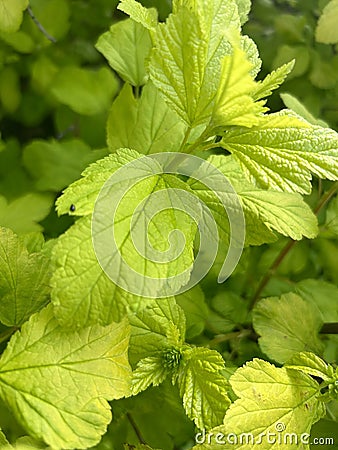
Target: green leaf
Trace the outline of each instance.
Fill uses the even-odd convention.
[[[136,396],[112,402],[112,411],[115,419],[110,425],[107,433],[102,440],[102,445],[97,450],[114,449],[122,448],[125,442],[136,445],[140,442],[130,421],[130,417],[137,429],[141,431],[143,440],[154,448],[172,450],[179,447],[184,443],[189,442],[194,434],[194,427],[191,421],[187,417],[181,403],[177,388],[173,386],[171,382],[167,380],[159,386],[155,388],[150,388]],[[154,415],[154,411],[159,412]],[[169,431],[174,429],[174,433]]]
[[[229,385],[225,377],[220,373],[224,368],[224,361],[220,354],[216,351],[200,347],[184,349],[178,372],[178,383],[180,394],[183,399],[183,405],[189,418],[194,421],[197,427],[201,429],[209,429],[220,424],[230,403],[228,396]]]
[[[327,44],[334,44],[338,42],[338,33],[336,24],[338,20],[338,0],[331,0],[325,7],[318,21],[316,32],[316,41]]]
[[[168,369],[163,365],[163,361],[161,356],[150,356],[152,357],[143,358],[137,365],[136,369],[133,373],[132,384],[132,394],[136,395],[142,391],[147,389],[150,385],[156,386],[160,385],[164,381],[168,374]]]
[[[143,300],[137,296],[147,297],[159,294],[158,289],[165,289],[169,281],[171,290],[175,291],[188,282],[194,258],[193,247],[196,230],[196,225],[193,219],[185,213],[176,192],[187,189],[187,185],[172,175],[153,175],[157,169],[156,161],[144,157],[141,164],[142,174],[137,170],[122,182],[110,183],[109,192],[105,198],[111,207],[112,195],[123,194],[113,221],[109,217],[107,225],[114,228],[116,248],[109,256],[108,264],[105,268],[116,284],[112,283],[99,264],[93,247],[91,216],[89,215],[80,220],[63,235],[59,238],[54,250],[54,258],[56,270],[52,281],[53,285],[52,296],[58,318],[63,324],[83,326],[97,322],[106,324],[123,314],[128,304],[139,306]],[[92,199],[84,205],[91,208],[95,199],[94,189],[101,190],[103,178],[109,178],[110,167],[115,167],[119,157],[123,155],[122,151],[117,155],[112,155],[91,166],[85,174],[92,183],[83,183],[79,188],[80,196],[89,191]],[[159,263],[149,253],[153,248],[162,253],[166,251],[168,246],[168,237],[173,229],[180,229],[186,238],[179,256]],[[142,226],[146,223],[152,207],[157,208],[158,196],[152,197],[155,192],[160,193],[162,205],[168,204],[168,208],[163,209],[153,217],[148,226],[148,235],[150,246],[137,242],[144,250],[141,256],[133,240],[135,236],[140,240],[144,234]],[[182,247],[177,235],[171,242],[174,251]],[[142,209],[142,213],[135,213],[137,206],[147,198],[147,207]],[[140,285],[138,279],[148,277],[156,282]],[[96,216],[97,225],[101,225],[101,218]],[[142,231],[136,233],[140,226]],[[131,153],[126,152],[127,158]]]
[[[93,115],[98,114],[108,109],[112,97],[116,92],[118,88],[118,83],[112,72],[107,67],[102,67],[97,71],[73,66],[69,66],[61,68],[54,78],[51,87],[51,91],[53,95],[59,102],[68,106],[77,113],[85,115]]]
[[[240,296],[233,292],[229,291],[224,291],[217,294],[211,300],[210,308],[211,312],[208,322],[208,327],[215,334],[227,333],[233,330],[237,326],[245,322],[247,318],[248,311],[248,304]]]
[[[213,155],[207,160],[220,170],[230,181],[239,197],[245,215],[246,229],[246,245],[259,245],[274,239],[275,231],[299,241],[304,236],[311,238],[315,238],[318,232],[317,220],[315,216],[299,194],[280,192],[269,190],[262,190],[247,181],[242,171],[238,162],[233,157],[220,155],[216,156]],[[198,195],[209,203],[208,199],[208,195],[204,195],[203,190],[197,185],[192,184],[191,186]],[[222,205],[216,206],[218,204],[213,202],[213,210],[218,209],[220,219],[218,222],[225,224],[222,218]]]
[[[127,83],[122,89],[119,95],[113,104],[109,114],[107,126],[107,140],[110,151],[114,151],[122,147],[134,149],[143,154],[159,153],[164,151],[169,152],[177,151],[184,137],[185,127],[180,119],[168,106],[164,101],[158,90],[149,82],[143,87],[141,98],[138,100],[134,98],[131,87]]]
[[[327,123],[319,119],[316,119],[298,99],[290,94],[286,93],[280,94],[281,99],[282,97],[283,102],[288,109],[290,109],[298,115],[305,119],[308,122],[313,125],[318,125],[324,127],[328,127]]]
[[[135,86],[140,86],[145,84],[147,78],[145,70],[145,60],[148,56],[152,46],[149,31],[140,24],[131,19],[117,22],[111,27],[109,31],[101,35],[95,47],[105,56],[110,65],[121,77],[125,81]]]
[[[334,284],[332,284],[320,279],[305,279],[296,284],[295,289],[295,293],[302,297],[306,301],[311,303],[317,310],[317,316],[321,317],[323,323],[330,322],[338,322],[338,287]]]
[[[285,236],[288,236],[295,240],[301,240],[304,236],[308,238],[315,238],[318,233],[318,227],[316,217],[300,195],[296,194],[260,190],[248,186],[247,188],[243,188],[239,193],[244,209],[248,215],[252,216],[251,222],[253,221],[257,222],[260,220],[269,230],[276,231]]]
[[[10,46],[15,50],[20,53],[26,54],[34,51],[36,45],[31,36],[27,33],[21,30],[13,33],[1,33],[1,40]]]
[[[75,205],[76,208],[73,214],[79,216],[87,215],[93,212],[96,199],[101,189],[104,184],[114,172],[128,163],[136,159],[140,156],[136,151],[128,149],[121,149],[121,150],[90,165],[82,174],[82,178],[73,183],[64,191],[62,196],[57,199],[56,204],[57,211],[59,215],[63,214],[72,213],[70,209],[71,205]]]
[[[24,245],[24,238],[19,238],[10,229],[0,228],[0,296],[1,300],[0,307],[0,321],[7,326],[21,326],[29,317],[47,303],[50,291],[49,284],[51,273],[51,269],[49,259],[42,253],[33,252],[31,254]]]
[[[334,89],[338,81],[338,57],[333,57],[329,59],[326,55],[322,57],[320,54],[314,53],[311,61],[312,65],[310,74],[309,75],[309,80],[311,81],[312,85],[320,89]]]
[[[331,200],[328,207],[326,211],[326,221],[325,226],[332,232],[336,235],[338,235],[338,197],[335,197],[335,198]]]
[[[276,55],[272,63],[272,68],[276,70],[277,68],[290,62],[294,61],[294,65],[291,72],[289,74],[289,80],[297,77],[304,76],[309,68],[311,61],[312,53],[310,53],[309,48],[305,45],[296,45],[292,46],[288,45],[282,45],[278,47],[277,52],[274,52]]]
[[[18,108],[20,104],[21,100],[21,93],[20,80],[18,72],[11,66],[3,68],[0,74],[0,101],[2,105],[6,112],[13,114]]]
[[[338,437],[337,422],[333,420],[331,420],[324,418],[319,421],[315,424],[311,430],[311,435],[310,442],[319,442],[322,444],[315,445],[311,445],[310,448],[312,450],[319,450],[317,449],[326,450],[332,450],[332,446],[338,441]],[[323,444],[322,437],[325,437],[325,443]],[[315,441],[316,437],[318,440]]]
[[[129,320],[132,327],[130,342],[130,349],[129,351],[132,364],[147,357],[156,355],[171,346],[179,346],[183,345],[185,337],[185,316],[183,310],[178,306],[173,298],[167,299],[157,299],[153,300],[144,308],[129,316]]]
[[[27,8],[28,4],[28,0],[0,0],[0,31],[2,32],[11,33],[17,31],[20,27],[22,21],[23,15],[23,11]]]
[[[224,133],[221,145],[233,154],[240,163],[249,179],[255,180],[261,188],[283,191],[307,193],[311,193],[311,173],[323,178],[334,180],[338,179],[338,135],[334,130],[311,125],[287,111],[268,115],[261,118],[260,124],[250,129],[242,128],[236,128]]]
[[[207,305],[205,301],[205,296],[202,290],[198,284],[195,287],[175,297],[178,304],[183,310],[185,314],[186,320],[186,338],[190,339],[201,334],[204,328],[206,320],[208,316],[209,312]]]
[[[229,40],[239,42],[240,25],[236,3],[234,1],[216,0],[211,1],[199,0],[191,9],[184,5],[180,6],[175,13],[170,15],[165,24],[159,24],[154,35],[154,47],[150,57],[149,70],[150,76],[155,85],[161,92],[168,103],[177,113],[188,126],[192,127],[209,121],[219,83],[222,59],[230,50]]]
[[[247,36],[242,36],[241,39],[241,49],[245,52],[246,56],[252,67],[251,68],[250,73],[253,78],[255,78],[261,69],[262,61],[259,56],[259,52],[257,46],[253,40]]]
[[[53,196],[46,193],[41,194],[35,193],[28,193],[8,203],[4,197],[0,196],[0,226],[11,228],[15,233],[19,234],[42,230],[42,226],[37,223],[42,220],[49,214],[53,201]]]
[[[285,365],[285,367],[301,371],[306,374],[321,378],[324,380],[332,380],[334,377],[334,371],[333,367],[327,364],[320,358],[316,355],[312,353],[308,352],[302,352],[294,355]]]
[[[238,369],[230,379],[231,387],[239,398],[229,408],[224,418],[224,424],[212,430],[211,442],[197,447],[210,450],[219,449],[220,445],[214,442],[218,432],[222,434],[218,436],[218,442],[222,442],[222,448],[229,450],[234,448],[234,442],[237,450],[245,450],[258,447],[264,450],[272,450],[278,448],[309,448],[300,444],[291,447],[288,440],[285,445],[283,439],[286,435],[292,433],[300,439],[303,433],[310,434],[311,425],[325,415],[325,406],[320,400],[320,388],[318,383],[307,375],[297,371],[284,368],[277,368],[265,361],[255,359]],[[231,443],[225,440],[231,432]],[[281,436],[282,444],[278,446],[279,436]]]
[[[274,71],[269,74],[262,80],[258,81],[252,94],[254,99],[257,100],[264,98],[271,95],[273,90],[277,89],[285,80],[288,75],[292,70],[294,66],[294,60],[290,62],[283,65]]]
[[[251,95],[255,88],[256,84],[251,75],[252,65],[249,61],[244,51],[235,47],[231,55],[225,56],[222,61],[221,78],[216,97],[214,107],[212,114],[211,125],[215,127],[236,125],[247,127],[251,127],[258,124],[260,115],[268,109],[263,107],[264,102],[255,103]]]
[[[140,23],[146,28],[150,30],[154,29],[158,25],[157,15],[157,11],[154,9],[148,9],[143,6],[138,2],[134,0],[121,0],[117,8],[127,14],[136,22]]]
[[[91,222],[91,216],[87,216],[77,221],[64,235],[59,238],[53,251],[52,259],[55,266],[55,270],[51,282],[52,290],[51,294],[55,315],[62,326],[71,327],[82,327],[98,323],[105,325],[121,319],[129,309],[136,309],[147,304],[147,299],[132,295],[115,285],[105,273],[99,264],[92,245]]]
[[[9,446],[9,443],[7,439],[6,438],[6,437],[2,431],[0,429],[0,444],[1,446],[6,446],[8,444]],[[2,448],[4,447],[0,447]]]
[[[247,22],[249,13],[251,8],[251,0],[236,0],[240,17],[240,20],[242,25]]]
[[[288,293],[279,297],[272,297],[260,300],[253,310],[253,323],[255,331],[260,335],[259,342],[260,347],[264,353],[277,362],[283,363],[291,358],[295,353],[303,351],[311,351],[315,353],[319,353],[323,350],[323,345],[318,336],[319,331],[322,325],[322,320],[318,315],[317,310],[311,303],[307,302],[297,295],[293,293]]]
[[[129,395],[131,372],[127,357],[129,326],[125,321],[119,324],[114,323],[107,327],[95,326],[78,331],[67,331],[61,328],[53,316],[52,309],[48,307],[32,317],[12,338],[0,361],[0,395],[16,416],[20,422],[35,438],[42,439],[53,448],[87,448],[97,444],[111,419],[111,415],[107,401]]]
[[[24,150],[23,155],[23,163],[27,170],[36,181],[35,185],[38,190],[59,192],[71,183],[77,179],[88,164],[103,156],[103,151],[97,151],[93,152],[83,141],[76,139],[64,142],[40,140],[31,142]]]

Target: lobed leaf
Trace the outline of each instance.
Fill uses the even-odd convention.
[[[246,127],[251,127],[258,124],[261,114],[267,110],[263,106],[264,102],[255,102],[251,94],[254,91],[256,84],[250,73],[253,68],[244,51],[238,48],[234,47],[231,55],[227,55],[222,59],[221,77],[216,96],[211,119],[211,126],[215,127],[236,125]]]
[[[178,306],[173,298],[167,299],[155,299],[136,313],[130,314],[129,320],[132,327],[130,343],[130,358],[133,363],[148,357],[156,355],[163,350],[171,346],[179,346],[183,345],[185,337],[185,316],[183,310]],[[174,340],[170,339],[173,335]]]
[[[149,154],[163,152],[175,152],[179,149],[184,137],[185,127],[183,123],[180,119],[169,107],[164,101],[158,90],[154,86],[150,81],[144,86],[140,99],[135,99],[133,95],[131,87],[127,84],[123,87],[119,95],[113,104],[109,114],[107,125],[107,140],[109,148],[112,152],[123,147],[127,148],[131,148],[143,154]]]
[[[143,25],[146,29],[152,30],[156,27],[158,23],[157,16],[157,11],[154,9],[148,9],[135,0],[121,0],[117,8],[130,16],[134,21],[139,23]]]
[[[320,17],[317,24],[316,33],[316,41],[327,44],[334,44],[338,42],[338,34],[336,25],[338,18],[338,0],[331,0],[326,4]]]
[[[253,310],[253,325],[256,332],[260,335],[259,342],[260,347],[264,353],[277,362],[283,363],[291,358],[295,353],[305,351],[311,351],[319,354],[322,351],[323,345],[319,338],[318,334],[323,322],[317,313],[317,309],[310,303],[305,301],[299,296],[293,293],[288,293],[279,297],[271,297],[260,300]]]
[[[310,448],[300,441],[300,436],[304,433],[310,434],[311,425],[325,415],[325,407],[320,398],[319,384],[307,375],[297,371],[284,368],[277,368],[273,365],[265,361],[255,359],[238,369],[230,379],[231,386],[238,398],[229,408],[224,418],[224,424],[212,430],[214,437],[219,433],[218,438],[222,443],[222,447],[227,450],[233,448],[234,443],[237,450],[246,450],[250,448],[261,448],[265,450],[277,449],[280,435],[282,448],[288,445],[289,440],[284,444],[285,435],[295,434],[299,440],[293,448]],[[215,442],[215,438],[212,438],[211,442],[198,447],[211,450],[220,448]],[[226,439],[231,435],[231,441]]]
[[[12,229],[15,233],[20,234],[32,232],[41,231],[43,227],[38,223],[48,216],[53,203],[53,196],[49,193],[38,193],[32,192],[21,196],[9,202],[4,197],[0,195],[0,226]]]
[[[338,179],[338,135],[334,130],[311,125],[288,112],[283,111],[262,117],[259,125],[249,128],[234,128],[224,133],[221,145],[233,154],[240,163],[248,178],[255,181],[260,187],[279,191],[298,192],[307,194],[311,192],[311,173],[319,177],[334,180]]]
[[[96,44],[96,48],[101,52],[108,61],[110,65],[120,76],[123,80],[135,86],[142,86],[146,81],[147,77],[145,69],[145,60],[148,56],[151,49],[151,40],[149,31],[140,24],[131,19],[118,22],[111,26],[110,30],[100,36]]]
[[[131,374],[127,353],[129,334],[129,327],[126,321],[106,327],[102,327],[98,325],[78,331],[66,330],[60,327],[53,315],[51,306],[32,316],[12,338],[0,361],[0,396],[11,409],[28,432],[38,439],[42,439],[53,448],[87,448],[97,444],[111,419],[110,407],[107,401],[123,397],[129,395]]]
[[[201,347],[197,347],[184,350],[178,371],[178,377],[177,381],[185,410],[189,418],[195,422],[196,426],[200,429],[209,429],[220,424],[230,403],[228,396],[229,385],[225,377],[220,373],[224,368],[224,362],[222,356],[216,351]]]
[[[211,1],[199,0],[191,8],[185,4],[181,4],[174,8],[174,13],[170,15],[165,24],[159,24],[154,37],[154,47],[151,54],[149,66],[149,74],[156,87],[160,90],[168,104],[172,107],[188,126],[192,127],[203,124],[209,120],[219,83],[222,59],[230,50],[229,40],[239,40],[240,25],[237,7],[235,1],[215,0]]]
[[[272,94],[272,91],[278,88],[285,80],[288,75],[292,70],[295,64],[294,60],[285,64],[273,71],[269,74],[262,80],[258,81],[252,93],[254,99],[257,100],[264,98]]]
[[[50,288],[49,284],[52,273],[49,258],[42,252],[38,252],[34,247],[31,252],[26,246],[25,237],[17,237],[10,229],[0,228],[0,295],[1,299],[0,308],[0,321],[7,326],[20,326],[34,313],[43,307],[49,301]]]
[[[11,33],[16,32],[20,27],[23,17],[23,12],[27,7],[29,3],[28,0],[10,0],[12,1],[4,0],[0,0],[0,32]]]
[[[128,163],[139,157],[138,152],[128,149],[121,149],[113,155],[108,156],[92,164],[83,171],[82,178],[73,183],[65,189],[62,196],[57,199],[56,204],[56,208],[59,215],[67,213],[80,216],[88,215],[93,212],[96,199],[101,189],[104,184],[114,172]],[[75,211],[70,210],[71,205],[75,205]]]

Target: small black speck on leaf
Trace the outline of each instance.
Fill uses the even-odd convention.
[[[76,208],[74,204],[73,203],[70,207],[70,211],[73,212],[74,212]]]

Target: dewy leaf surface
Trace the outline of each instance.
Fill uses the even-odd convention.
[[[34,315],[12,338],[0,361],[0,396],[12,410],[20,422],[34,437],[41,439],[54,448],[87,448],[97,444],[111,419],[108,401],[129,395],[131,374],[127,353],[129,334],[129,326],[125,321],[118,324],[113,323],[107,327],[95,326],[77,331],[67,331],[60,326],[53,316],[52,308],[48,307]]]
[[[230,52],[229,40],[239,41],[240,25],[237,7],[235,1],[215,0],[211,1],[199,0],[190,9],[185,5],[177,6],[175,13],[170,15],[165,24],[159,24],[154,35],[154,47],[151,54],[149,69],[150,76],[155,85],[162,93],[165,99],[187,125],[192,127],[203,124],[209,120],[218,86],[220,74],[222,58]]]
[[[227,393],[229,388],[228,382],[224,376],[219,372],[224,369],[224,361],[221,355],[217,351],[199,347],[184,350],[178,373],[178,383],[180,394],[183,399],[183,405],[189,418],[195,422],[196,426],[200,429],[209,429],[216,426],[222,422],[225,413],[230,403]]]
[[[37,311],[48,302],[50,290],[49,284],[52,272],[49,259],[44,254],[35,252],[30,254],[25,246],[23,240],[14,234],[11,229],[0,228],[0,321],[7,326],[21,326],[30,316],[30,315]]]
[[[121,77],[125,81],[135,86],[142,86],[146,81],[145,60],[148,56],[151,49],[151,40],[149,31],[140,24],[131,19],[127,19],[113,24],[108,32],[101,35],[95,47],[105,56],[110,65]]]
[[[279,113],[272,114],[262,117],[259,125],[251,128],[234,128],[224,134],[221,145],[233,154],[240,163],[248,177],[255,181],[260,187],[283,191],[306,193],[311,193],[311,173],[319,177],[334,180],[338,179],[338,134],[332,129],[313,126],[287,111]]]
[[[318,315],[318,310],[314,305],[304,300],[299,296],[293,293],[283,294],[280,298],[276,297],[265,298],[259,301],[253,312],[253,323],[255,331],[260,335],[259,344],[263,352],[277,362],[283,363],[292,357],[295,353],[303,351],[312,351],[319,354],[322,350],[323,345],[318,336],[319,331],[322,325],[322,319]]]
[[[229,408],[224,418],[224,424],[212,430],[213,434],[210,444],[206,443],[196,447],[211,450],[216,450],[220,448],[220,444],[216,445],[215,436],[221,432],[223,436],[218,437],[223,440],[221,447],[227,450],[233,449],[235,444],[236,450],[272,450],[283,449],[294,450],[299,449],[308,450],[310,446],[301,442],[301,435],[306,432],[309,436],[312,424],[325,415],[325,405],[319,400],[320,392],[319,384],[309,376],[300,372],[283,368],[277,368],[273,365],[265,361],[255,359],[238,369],[230,379],[231,387],[239,398]],[[294,433],[299,441],[295,444],[290,444],[290,438],[285,437],[287,433]],[[231,440],[227,441],[230,433]],[[285,444],[284,439],[289,439]]]
[[[150,81],[143,88],[140,100],[135,99],[130,86],[126,83],[111,108],[107,124],[107,140],[110,151],[115,151],[123,147],[134,149],[143,154],[149,154],[163,152],[174,152],[179,149],[184,136],[185,126],[179,117],[169,107],[164,101],[158,90],[154,86]]]

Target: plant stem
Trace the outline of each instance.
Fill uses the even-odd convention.
[[[207,347],[211,347],[220,343],[226,342],[233,339],[242,339],[246,337],[248,337],[255,333],[250,329],[243,329],[243,330],[231,332],[225,334],[221,334],[216,336],[211,340],[209,342]]]
[[[183,151],[186,144],[189,138],[190,134],[192,130],[193,129],[189,126],[186,131],[182,142],[180,147],[179,152],[182,152]]]
[[[262,292],[272,277],[276,272],[278,268],[291,249],[295,246],[298,241],[290,240],[283,248],[268,270],[267,272],[259,284],[257,289],[251,300],[249,305],[249,309],[253,308],[260,296]],[[317,215],[329,201],[338,191],[338,181],[332,185],[332,186],[328,191],[323,194],[314,210],[314,214]]]
[[[317,206],[314,210],[314,214],[318,215],[319,213],[322,209],[337,192],[338,190],[338,182],[335,182],[330,189],[325,193],[323,195],[319,201]]]
[[[31,18],[38,28],[47,39],[53,43],[56,43],[57,41],[56,39],[47,32],[43,26],[38,20],[34,14],[30,6],[28,6],[27,9],[27,11]]]
[[[140,431],[138,427],[130,413],[128,412],[126,415],[137,437],[141,444],[142,444],[146,445],[146,441],[144,440]]]
[[[261,281],[254,295],[251,300],[249,305],[249,309],[253,308],[260,296],[262,292],[284,259],[289,252],[295,245],[297,241],[290,240],[283,248],[268,270],[267,272]]]
[[[140,96],[140,86],[135,86],[134,91],[135,98],[138,99]]]

